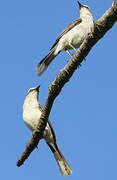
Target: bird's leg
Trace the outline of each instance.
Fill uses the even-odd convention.
[[[66,53],[71,57],[73,56],[68,49],[67,51],[66,49]]]
[[[74,51],[78,51],[77,50],[70,42],[69,45]]]
[[[70,42],[69,47],[70,45],[72,49],[76,52],[77,50]],[[73,55],[68,51],[68,54],[69,52],[71,57]],[[85,57],[84,60],[86,61]],[[79,51],[80,53],[80,50]]]

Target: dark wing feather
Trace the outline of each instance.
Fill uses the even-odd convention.
[[[76,20],[75,20],[64,29],[64,31],[62,31],[60,35],[58,37],[53,45],[50,50],[52,50],[58,42],[63,35],[64,35],[74,27],[82,22],[82,19],[80,18]]]

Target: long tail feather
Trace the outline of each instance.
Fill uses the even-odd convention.
[[[57,145],[58,144],[52,144],[52,145],[47,143],[53,153],[57,163],[61,172],[63,176],[67,176],[71,174],[72,174],[72,170],[69,165],[65,159],[63,155],[59,149]]]
[[[37,72],[39,76],[44,72],[52,61],[58,54],[59,53],[55,54],[56,46],[54,48],[50,50],[50,52],[46,55],[44,59],[41,60],[37,66]]]

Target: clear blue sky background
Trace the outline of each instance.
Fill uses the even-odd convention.
[[[28,88],[41,84],[40,103],[44,104],[48,89],[48,86],[55,78],[60,69],[64,67],[70,57],[64,52],[59,55],[49,68],[41,77],[37,77],[35,70],[36,65],[46,54],[56,38],[66,25],[79,16],[78,8],[76,0],[65,1],[61,0],[57,1],[22,0],[18,1],[14,0],[0,0],[0,80],[1,84],[0,93],[1,112],[0,116],[1,128],[0,134],[1,139],[0,158],[0,179],[6,180],[9,179],[16,180],[26,179],[30,180],[35,179],[53,179],[60,180],[64,179],[59,172],[57,165],[49,149],[43,140],[39,143],[39,149],[34,151],[22,167],[16,167],[16,161],[24,149],[27,142],[31,135],[30,131],[25,126],[22,119],[22,104]],[[51,113],[51,117],[57,136],[58,143],[63,153],[71,166],[73,170],[73,174],[67,178],[70,180],[104,180],[117,179],[117,59],[116,55],[117,45],[117,25],[115,25],[97,45],[93,48],[80,69],[76,71],[70,81],[63,89],[61,94],[56,100]],[[80,2],[90,6],[95,20],[97,19],[111,6],[112,0],[104,1],[83,0]]]

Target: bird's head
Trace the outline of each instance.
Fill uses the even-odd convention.
[[[78,0],[77,2],[79,6],[79,9],[86,8],[87,9],[91,9],[86,5],[81,4]]]
[[[28,90],[27,95],[29,95],[31,93],[37,93],[38,94],[39,93],[40,85],[39,86],[31,88]]]
[[[92,16],[90,9],[87,5],[85,5],[81,4],[78,0],[77,2],[79,6],[80,13],[80,17],[90,15],[88,16]]]

